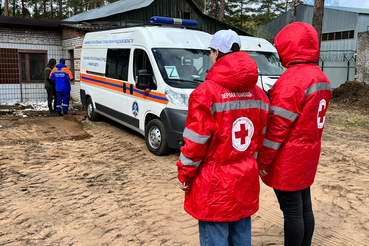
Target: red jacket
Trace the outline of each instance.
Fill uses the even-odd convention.
[[[185,195],[184,209],[197,220],[220,222],[229,221],[236,221],[254,214],[259,208],[259,185],[258,168],[254,156],[262,144],[270,105],[266,94],[256,85],[258,74],[256,64],[249,55],[243,52],[236,52],[225,56],[219,59],[210,70],[204,82],[190,94],[187,122],[183,135],[185,144],[181,149],[180,159],[177,163],[178,169],[178,179],[182,182],[188,181],[191,188]]]
[[[266,169],[268,175],[262,178],[263,182],[277,190],[292,191],[304,189],[312,185],[316,174],[321,148],[321,138],[324,126],[325,116],[332,93],[329,81],[316,63],[319,57],[319,48],[317,31],[310,25],[299,21],[287,26],[276,36],[275,44],[283,65],[287,69],[275,84],[270,93],[272,105],[263,146],[258,154],[258,161],[260,169]]]

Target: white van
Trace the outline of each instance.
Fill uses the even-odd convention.
[[[261,88],[266,92],[273,87],[274,84],[281,75],[286,69],[281,65],[277,51],[275,47],[271,43],[264,39],[255,37],[240,36],[241,40],[241,50],[246,52],[253,58],[257,65],[259,72],[259,79],[257,85]]]
[[[185,127],[190,93],[204,80],[211,66],[209,45],[211,38],[210,34],[200,31],[176,27],[152,26],[140,26],[87,33],[84,39],[81,53],[80,88],[81,101],[87,110],[89,120],[97,120],[100,115],[110,118],[144,135],[147,147],[154,155],[165,155],[171,147],[177,149],[184,145],[182,134]],[[258,44],[261,40],[249,41],[249,37],[243,37],[242,42],[242,48],[247,47],[247,52],[257,61],[258,56],[270,58],[266,53],[270,51],[274,54],[272,49],[257,50]],[[177,19],[154,17],[156,21],[175,22],[177,23],[182,21]],[[266,82],[258,85],[263,88],[270,83]],[[183,20],[187,24],[193,25],[193,21]]]
[[[211,66],[210,59],[210,51],[206,48],[210,43],[211,35],[205,32],[175,27],[153,26],[140,26],[87,33],[84,39],[81,56],[80,85],[80,93],[82,102],[87,110],[89,120],[97,120],[99,115],[110,118],[144,135],[148,149],[155,155],[162,155],[167,153],[170,148],[180,148],[184,144],[182,135],[187,117],[187,110],[189,95],[204,79]]]

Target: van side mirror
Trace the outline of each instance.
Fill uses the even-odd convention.
[[[138,77],[136,82],[136,86],[137,88],[142,90],[151,89],[156,89],[157,87],[153,80],[153,75],[152,73],[148,73],[146,69],[142,69],[138,71]]]

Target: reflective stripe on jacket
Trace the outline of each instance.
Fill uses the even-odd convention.
[[[185,193],[184,209],[197,220],[220,222],[227,221],[236,221],[254,214],[259,208],[259,185],[258,168],[254,156],[262,144],[270,105],[268,97],[256,84],[258,75],[256,64],[249,55],[243,52],[236,52],[225,56],[219,59],[210,70],[205,82],[198,86],[190,95],[187,121],[183,135],[185,144],[181,149],[180,159],[177,163],[178,169],[178,179],[182,182],[189,182],[191,190]]]
[[[262,177],[264,183],[276,189],[286,191],[294,191],[304,189],[312,185],[316,174],[321,148],[321,138],[324,126],[325,116],[332,93],[330,83],[316,63],[319,57],[318,36],[312,26],[301,22],[295,22],[282,30],[275,39],[275,44],[283,65],[288,68],[275,84],[270,92],[271,100],[271,109],[263,146],[258,154],[258,161],[260,169],[265,169],[269,175]]]
[[[65,65],[61,63],[57,65],[56,65],[50,74],[50,80],[55,81],[56,85],[56,91],[71,91],[71,89],[70,82],[73,81],[73,76],[69,68]]]

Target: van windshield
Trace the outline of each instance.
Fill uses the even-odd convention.
[[[168,85],[179,88],[196,88],[200,83],[204,81],[208,71],[211,67],[210,56],[210,50],[185,49],[165,48],[154,48],[152,50],[159,69],[162,76],[164,80]]]
[[[279,60],[278,54],[274,52],[251,51],[250,51],[246,51],[254,60],[256,63],[259,70],[259,74],[261,75],[272,76],[280,76],[285,70],[285,69],[281,64]]]

